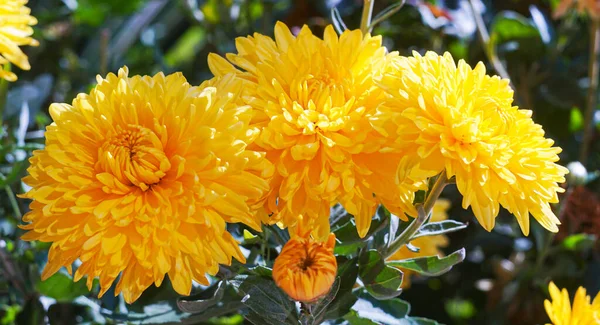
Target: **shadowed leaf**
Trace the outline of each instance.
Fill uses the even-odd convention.
[[[387,263],[390,266],[398,267],[411,270],[427,276],[437,276],[447,272],[455,265],[463,261],[466,255],[464,247],[463,248],[445,257],[431,256],[415,258],[399,261],[392,261]]]

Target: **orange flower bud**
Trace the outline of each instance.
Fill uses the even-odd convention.
[[[300,235],[296,235],[285,244],[279,256],[276,258],[273,269],[273,276],[275,283],[293,299],[302,302],[314,302],[329,292],[337,274],[337,263],[333,251],[335,244],[335,235],[331,233],[326,242],[322,243],[314,240],[307,232]]]

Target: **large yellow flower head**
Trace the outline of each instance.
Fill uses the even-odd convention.
[[[159,286],[167,273],[174,288],[180,294],[190,294],[192,280],[208,285],[205,273],[216,274],[219,264],[230,264],[232,256],[241,261],[245,260],[235,240],[226,230],[226,222],[241,222],[260,230],[260,221],[252,210],[262,206],[272,168],[263,154],[247,148],[259,132],[248,127],[252,114],[250,107],[237,104],[242,85],[229,77],[213,81],[210,86],[191,87],[181,74],[129,77],[127,68],[122,68],[117,75],[110,74],[104,79],[98,76],[98,84],[89,94],[80,94],[71,104],[53,104],[49,110],[54,122],[46,130],[46,149],[34,152],[25,182],[33,188],[23,196],[33,200],[30,212],[24,216],[26,233],[22,239],[52,242],[47,264],[41,276],[44,280],[65,266],[70,273],[72,263],[78,258],[81,262],[74,276],[76,281],[87,274],[87,285],[91,286],[94,277],[99,277],[102,296],[120,274],[115,294],[123,292],[125,300],[130,303],[136,300],[145,289],[153,283]]]
[[[10,71],[5,70],[4,65],[10,63],[14,64],[24,70],[29,70],[30,66],[28,58],[22,51],[19,46],[23,46],[28,45],[33,46],[37,46],[38,42],[30,37],[34,33],[31,26],[37,24],[36,18],[30,15],[30,9],[25,6],[29,0],[0,0],[0,77],[8,81],[13,81],[17,80],[17,76]]]
[[[395,175],[402,155],[386,152],[385,139],[370,126],[369,119],[385,95],[373,82],[372,76],[381,66],[386,53],[379,36],[363,35],[359,30],[345,31],[339,38],[331,25],[326,28],[323,39],[316,36],[305,25],[295,37],[284,23],[276,23],[274,39],[260,34],[236,39],[237,54],[227,54],[227,60],[214,54],[209,55],[209,66],[216,77],[233,72],[245,81],[245,99],[255,112],[254,122],[262,131],[256,143],[263,150],[267,151],[267,158],[275,164],[277,172],[271,184],[272,189],[266,208],[272,215],[270,222],[280,222],[283,226],[295,227],[300,219],[322,241],[329,233],[330,206],[339,202],[356,218],[358,232],[362,237],[366,234],[378,203],[382,202],[398,215],[404,215],[399,210],[413,212],[411,191],[405,191]]]
[[[425,236],[416,238],[410,242],[414,247],[420,248],[418,252],[411,251],[406,245],[402,246],[398,251],[388,258],[389,261],[395,261],[430,256],[443,256],[444,254],[440,249],[447,246],[449,241],[447,236],[443,235],[437,235],[433,236]],[[447,211],[450,207],[450,201],[446,199],[438,199],[433,208],[430,220],[432,222],[436,222],[443,221],[448,219]],[[404,275],[402,283],[402,288],[408,288],[411,284],[411,278],[415,272],[411,270],[400,268]]]
[[[480,63],[473,69],[461,59],[457,66],[449,52],[441,56],[429,51],[424,57],[415,52],[412,57],[389,56],[388,66],[379,83],[392,97],[380,108],[378,113],[372,120],[375,127],[396,142],[392,145],[397,150],[416,157],[414,161],[418,161],[410,175],[423,178],[437,174],[444,170],[449,178],[455,176],[458,189],[463,196],[463,209],[471,206],[475,215],[484,228],[489,231],[494,227],[500,204],[515,215],[523,232],[529,234],[529,213],[548,230],[556,232],[560,223],[548,204],[558,202],[557,192],[564,191],[556,184],[565,181],[564,176],[569,170],[556,164],[561,149],[553,146],[553,141],[544,137],[542,127],[534,123],[529,110],[522,110],[512,105],[513,93],[508,80],[487,76],[484,65]]]
[[[600,324],[600,294],[597,295],[591,303],[591,297],[586,294],[586,289],[580,286],[575,295],[572,307],[570,300],[568,291],[565,289],[559,290],[557,286],[551,281],[548,288],[552,300],[544,300],[544,307],[552,323],[546,325],[596,325]]]

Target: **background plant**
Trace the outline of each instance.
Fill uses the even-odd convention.
[[[133,305],[124,305],[122,298],[107,293],[101,300],[96,299],[98,285],[89,293],[83,282],[73,283],[68,275],[60,273],[41,283],[39,273],[46,261],[48,244],[19,242],[22,231],[16,227],[27,205],[13,196],[25,190],[20,180],[28,165],[26,158],[43,144],[43,130],[50,121],[47,108],[51,102],[69,102],[77,93],[88,91],[98,73],[105,74],[127,64],[133,74],[182,71],[193,85],[210,77],[206,61],[207,53],[234,52],[234,38],[257,31],[270,36],[276,19],[293,26],[310,25],[317,36],[331,21],[339,28],[372,28],[373,33],[384,35],[384,44],[406,56],[413,50],[448,51],[474,65],[478,61],[485,62],[490,73],[510,77],[518,106],[534,110],[534,118],[563,150],[562,163],[580,160],[586,168],[571,165],[570,185],[556,210],[564,223],[555,237],[533,222],[530,237],[523,237],[513,217],[503,210],[495,228],[490,234],[477,225],[472,212],[460,209],[460,198],[454,186],[447,186],[442,196],[451,200],[450,219],[470,225],[461,231],[448,234],[451,243],[444,249],[450,259],[460,259],[463,246],[467,252],[465,260],[440,277],[419,277],[397,298],[386,300],[373,299],[382,286],[369,276],[368,265],[381,266],[377,250],[390,240],[384,235],[394,228],[399,235],[406,226],[380,208],[365,242],[357,237],[354,224],[342,209],[332,209],[331,226],[341,243],[336,246],[339,280],[333,287],[336,294],[316,319],[342,319],[351,324],[392,323],[386,313],[397,319],[412,314],[451,324],[534,324],[548,321],[543,309],[548,279],[572,290],[583,284],[593,296],[600,288],[600,246],[595,242],[600,230],[597,170],[600,166],[597,103],[597,76],[591,75],[597,54],[597,23],[587,14],[570,11],[559,19],[551,18],[558,1],[530,0],[500,1],[428,1],[410,0],[399,10],[401,1],[374,0],[372,21],[363,21],[363,0],[326,1],[256,0],[241,1],[151,0],[126,1],[72,0],[33,0],[28,3],[39,22],[34,37],[41,42],[38,48],[25,48],[33,69],[18,72],[18,82],[0,86],[6,97],[0,132],[0,307],[0,323],[37,324],[46,320],[58,325],[82,322],[143,323],[173,322],[182,319],[192,323],[233,324],[251,321],[264,305],[263,298],[282,302],[269,306],[284,311],[296,310],[269,280],[269,268],[288,234],[271,227],[258,236],[236,226],[230,228],[248,251],[250,269],[240,265],[222,269],[214,286],[194,288],[198,295],[181,299],[166,285],[150,289]],[[269,322],[300,321],[303,315],[290,312]],[[357,277],[368,290],[349,294]],[[271,295],[263,296],[252,289],[257,285],[264,286]],[[397,279],[398,272],[385,268],[391,279]],[[261,297],[241,302],[240,296]]]

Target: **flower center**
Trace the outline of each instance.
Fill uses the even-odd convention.
[[[303,246],[303,251],[298,257],[298,263],[295,265],[302,271],[306,271],[310,268],[315,264],[316,255],[316,251],[314,251],[318,248],[311,244],[310,244]]]
[[[298,265],[299,268],[303,271],[305,271],[309,269],[314,263],[313,258],[309,257],[311,256],[306,256],[308,257],[302,259]]]
[[[110,173],[122,183],[128,185],[134,185],[145,191],[150,188],[153,184],[157,184],[171,167],[170,161],[164,153],[162,143],[156,134],[151,130],[141,126],[131,124],[124,128],[117,126],[115,134],[109,136],[107,140],[99,150],[99,159],[98,163],[100,168]]]
[[[289,116],[289,121],[293,121],[295,115],[295,123],[298,128],[302,130],[303,134],[312,134],[329,131],[339,131],[344,125],[348,110],[352,108],[352,103],[349,104],[346,98],[345,89],[344,85],[340,84],[335,78],[327,74],[320,74],[316,77],[312,76],[298,83],[296,88],[293,86],[290,94],[294,104]]]

